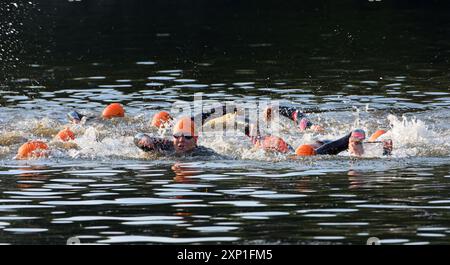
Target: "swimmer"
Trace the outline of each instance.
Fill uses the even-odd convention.
[[[198,135],[193,119],[187,116],[186,116],[177,120],[177,121],[172,129],[172,140],[150,136],[144,133],[139,133],[135,135],[134,140],[135,145],[145,152],[148,152],[166,155],[177,155],[204,156],[219,155],[211,149],[197,145]]]
[[[334,141],[324,140],[326,141],[317,141],[312,144],[307,144],[301,145],[297,148],[295,152],[297,156],[329,155],[336,155],[344,151],[348,150],[351,156],[359,157],[364,155],[364,148],[363,144],[366,137],[365,131],[361,129],[355,129],[350,133],[341,138]],[[383,155],[391,155],[392,149],[392,140],[386,140],[382,141],[383,145]],[[367,143],[374,143],[376,139],[386,132],[382,130],[379,130],[371,136]]]

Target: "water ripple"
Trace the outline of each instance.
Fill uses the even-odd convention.
[[[67,201],[69,200],[63,201],[49,201],[41,202],[41,204],[50,205],[64,205],[68,206],[83,205],[106,205],[110,204],[133,205],[151,205],[164,204],[185,203],[189,203],[200,202],[201,200],[174,199],[148,198],[119,198],[121,199],[107,200],[81,200]]]

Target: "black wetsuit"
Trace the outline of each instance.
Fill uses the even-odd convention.
[[[323,142],[323,145],[316,149],[316,154],[319,155],[336,155],[343,151],[349,150],[348,149],[349,141],[351,134],[351,132],[343,137],[333,141],[326,141],[328,140],[322,141],[317,141],[319,142]]]
[[[351,132],[343,137],[333,141],[327,141],[329,140],[322,141],[318,141],[315,143],[323,143],[320,147],[316,149],[316,154],[319,155],[335,155],[340,153],[340,152],[348,150],[349,140],[351,136]],[[392,141],[386,141],[388,142],[383,142],[383,156],[390,156],[392,153]]]

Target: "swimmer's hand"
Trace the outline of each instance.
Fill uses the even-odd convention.
[[[154,151],[155,149],[155,145],[153,139],[149,136],[145,134],[141,133],[138,133],[134,138],[134,142],[137,147],[146,152]]]
[[[222,129],[224,128],[224,124],[235,123],[237,122],[236,117],[237,117],[236,113],[229,113],[219,117],[215,118],[208,121],[203,124],[203,128],[210,129]]]

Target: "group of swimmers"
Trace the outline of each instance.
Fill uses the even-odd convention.
[[[225,122],[236,114],[238,109],[234,108],[228,112],[224,105],[219,112],[217,108],[194,116],[183,116],[176,119],[169,113],[165,111],[160,111],[153,116],[151,126],[159,129],[164,128],[171,131],[171,139],[157,137],[144,133],[139,133],[134,136],[134,142],[137,147],[146,152],[167,155],[187,155],[191,156],[202,155],[202,156],[216,154],[213,150],[197,144],[199,135],[196,120],[201,120],[200,126],[211,125],[215,123]],[[383,130],[378,130],[366,141],[366,132],[361,129],[355,129],[337,140],[318,140],[313,143],[301,145],[295,148],[290,145],[281,138],[274,135],[261,135],[258,124],[253,124],[246,120],[245,125],[245,134],[254,146],[271,152],[276,152],[298,156],[329,155],[335,155],[348,150],[351,156],[362,156],[364,152],[364,143],[371,143],[378,142],[383,144],[383,155],[390,155],[392,151],[392,141],[388,139],[379,142],[378,138],[387,132]],[[264,111],[264,119],[268,122],[272,121],[275,114],[283,116],[294,122],[299,131],[311,130],[318,132],[324,131],[323,127],[313,123],[298,109],[287,106],[280,106],[276,108],[267,107]],[[49,152],[49,147],[44,141],[36,140],[30,140],[19,148],[16,159],[26,159],[47,156]],[[125,117],[124,107],[119,103],[112,103],[106,107],[102,113],[101,118],[106,119],[121,118]],[[66,114],[72,124],[83,124],[90,118],[75,111]],[[75,135],[68,127],[59,132],[56,136],[60,141],[70,141],[75,139]]]

